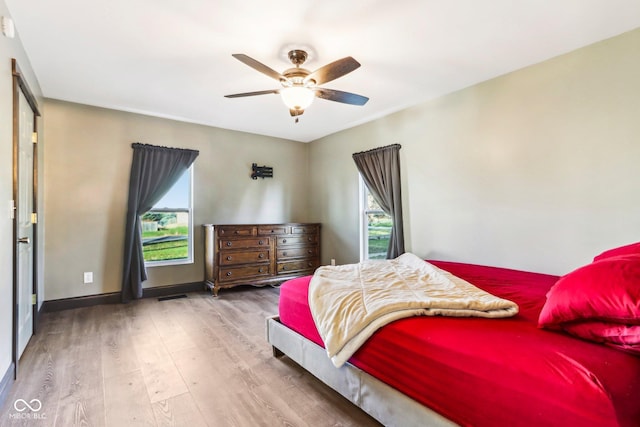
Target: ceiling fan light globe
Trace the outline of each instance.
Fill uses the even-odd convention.
[[[308,88],[297,86],[280,89],[280,93],[283,101],[286,106],[291,110],[303,110],[307,108],[312,102],[315,96],[314,92]]]

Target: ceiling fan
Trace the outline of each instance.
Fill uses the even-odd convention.
[[[342,103],[362,106],[370,99],[357,94],[319,87],[321,85],[343,76],[360,67],[360,63],[351,57],[345,57],[324,66],[312,72],[301,67],[308,57],[307,51],[296,49],[288,52],[288,59],[296,66],[280,73],[244,54],[233,54],[232,56],[245,64],[266,75],[280,82],[283,88],[270,90],[224,95],[228,98],[232,98],[271,94],[280,94],[292,117],[296,117],[297,124],[298,118],[311,103],[315,97]]]

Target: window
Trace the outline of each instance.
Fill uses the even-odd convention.
[[[361,260],[374,259],[385,259],[387,254],[392,226],[393,225],[392,218],[383,211],[371,195],[362,178],[360,178],[361,210],[361,245],[360,256]]]
[[[184,174],[152,209],[146,212],[141,218],[144,261],[147,266],[193,263],[192,224],[192,187],[193,165]]]

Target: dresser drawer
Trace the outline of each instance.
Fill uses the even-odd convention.
[[[231,265],[251,263],[268,262],[270,258],[270,250],[262,250],[260,251],[245,251],[241,252],[227,251],[222,251],[218,253],[219,257],[219,265]]]
[[[278,237],[277,242],[278,247],[289,245],[315,244],[318,242],[318,235],[304,235],[302,236],[284,236]]]
[[[279,249],[277,251],[277,259],[280,260],[288,258],[313,257],[318,256],[318,246],[310,246],[308,247],[299,247]]]
[[[221,282],[245,280],[267,276],[271,275],[270,264],[257,264],[259,265],[254,265],[239,267],[221,267],[219,270],[219,275],[218,280]]]
[[[291,233],[294,234],[313,234],[318,232],[318,226],[316,225],[295,225],[291,227]]]
[[[319,265],[319,260],[315,259],[308,259],[304,260],[281,262],[277,262],[277,274],[286,274],[303,270],[315,270]]]
[[[278,225],[266,225],[262,226],[258,226],[258,234],[261,235],[271,235],[288,234],[289,232],[289,228],[288,226]]]
[[[236,237],[245,236],[257,236],[257,227],[248,225],[239,225],[237,226],[231,225],[229,226],[220,226],[217,232],[219,237],[227,237],[238,236]]]
[[[219,240],[220,250],[235,249],[260,248],[269,247],[271,241],[269,237],[255,237],[257,238],[237,239],[223,239],[225,238]]]

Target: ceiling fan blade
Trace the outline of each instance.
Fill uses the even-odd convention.
[[[329,100],[342,103],[361,106],[366,104],[369,99],[370,98],[352,93],[346,92],[330,89],[320,88],[316,88],[315,93],[318,98]]]
[[[256,60],[244,54],[232,54],[232,56],[245,64],[266,75],[274,79],[280,81],[286,78],[276,71]]]
[[[255,91],[255,92],[242,93],[227,95],[224,96],[227,98],[233,98],[244,97],[260,95],[269,94],[278,94],[280,90],[276,89],[272,89],[274,90]]]
[[[329,82],[345,75],[357,69],[361,65],[353,57],[346,57],[324,66],[318,69],[305,78],[305,81],[315,80],[317,86]]]

